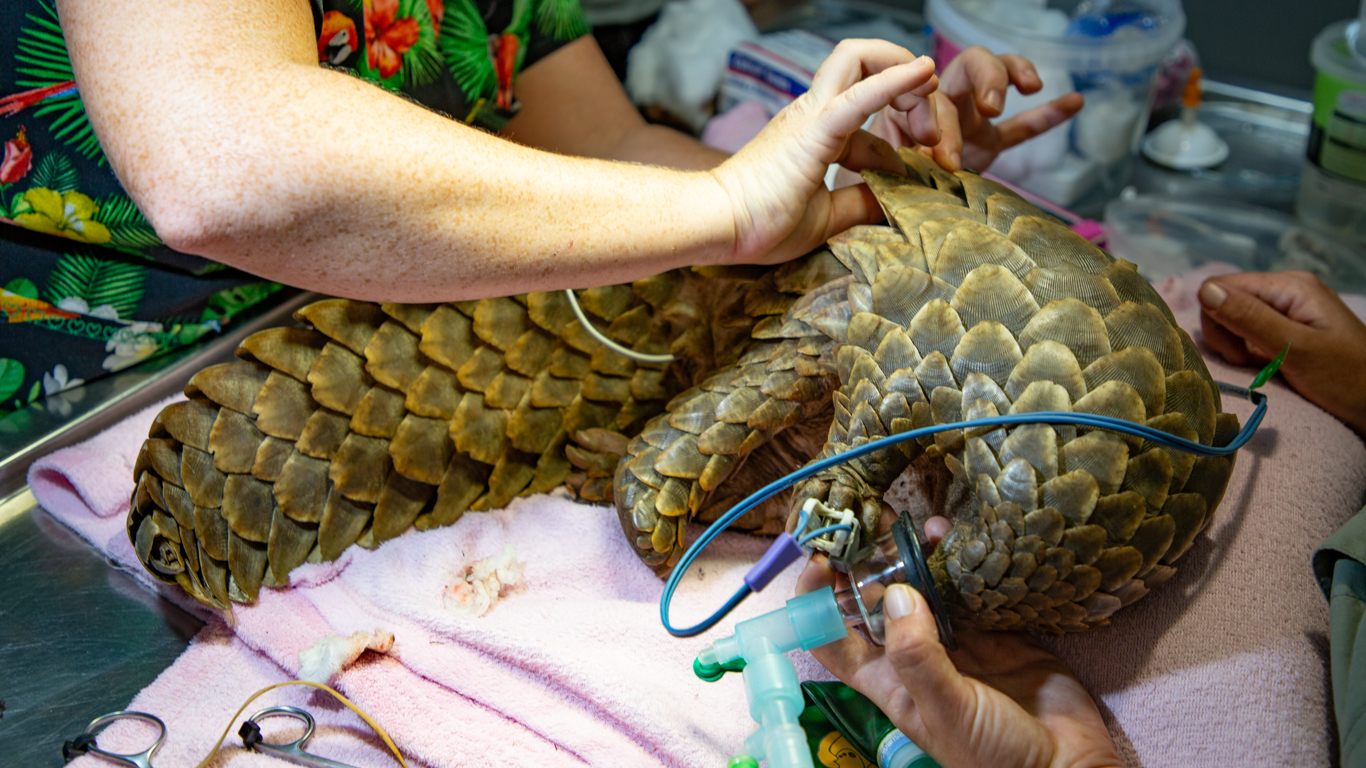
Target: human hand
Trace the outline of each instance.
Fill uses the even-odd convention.
[[[859,128],[868,117],[887,107],[894,111],[916,141],[933,144],[941,137],[930,95],[939,84],[929,57],[918,58],[903,48],[880,40],[847,40],[840,43],[816,73],[811,88],[782,111],[754,138],[731,158],[710,172],[726,192],[735,218],[731,261],[741,263],[779,263],[803,254],[851,226],[877,221],[883,215],[871,193],[864,186],[828,192],[823,183],[829,164],[838,163],[853,171],[868,169],[904,173],[906,167],[889,144]]]
[[[984,172],[1001,152],[1045,132],[1075,115],[1084,105],[1083,95],[1073,92],[1000,122],[992,124],[991,119],[1002,115],[1009,86],[1013,85],[1022,94],[1037,93],[1044,85],[1031,62],[1015,54],[994,55],[984,47],[974,46],[956,56],[944,70],[937,90],[932,96],[942,137],[937,143],[916,139],[901,116],[889,109],[880,113],[869,130],[896,147],[920,145],[920,149],[950,171],[965,167]]]
[[[902,584],[888,589],[884,602],[886,648],[873,647],[856,634],[813,650],[812,655],[841,680],[874,701],[899,729],[945,768],[964,766],[1005,766],[1066,768],[1122,765],[1093,700],[1064,664],[1025,634],[966,630],[957,633],[959,650],[949,654],[942,645],[929,606],[918,592]],[[822,555],[812,559],[798,581],[798,594],[833,584],[835,575]]]
[[[1198,295],[1202,306],[1202,326],[1206,343],[1235,366],[1261,366],[1279,354],[1288,343],[1291,348],[1279,371],[1289,384],[1304,397],[1343,421],[1361,436],[1366,437],[1366,326],[1349,310],[1335,292],[1309,272],[1282,272],[1278,273],[1238,273],[1209,279],[1201,287]]]

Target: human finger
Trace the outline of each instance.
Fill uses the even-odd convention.
[[[876,198],[866,184],[859,184],[830,192],[831,203],[829,215],[822,231],[818,234],[813,246],[823,243],[835,235],[859,224],[873,224],[885,219],[885,215]]]
[[[1002,150],[1008,148],[1041,134],[1073,117],[1084,105],[1084,98],[1080,93],[1072,92],[1045,104],[1027,111],[996,124]]]
[[[1249,352],[1264,358],[1273,358],[1289,343],[1303,337],[1305,326],[1292,320],[1256,296],[1215,279],[1205,281],[1197,293],[1204,313],[1221,326],[1245,341]]]
[[[935,620],[927,603],[919,593],[904,584],[894,584],[884,594],[885,638],[885,651],[888,660],[919,710],[929,731],[947,736],[964,722],[971,722],[970,712],[971,690],[953,664],[940,640]]]
[[[1008,72],[1010,81],[1021,94],[1029,94],[1037,92],[1044,85],[1031,61],[1015,54],[1004,54],[999,57]]]
[[[931,155],[940,166],[951,172],[960,170],[962,166],[963,136],[963,127],[957,105],[949,98],[940,94],[934,94],[937,102],[938,120],[941,136],[939,141],[933,145]]]
[[[813,77],[810,93],[821,101],[828,101],[870,75],[875,75],[902,65],[917,61],[917,57],[905,48],[886,41],[850,39],[840,42],[818,69]]]
[[[1004,62],[982,46],[974,46],[958,54],[946,69],[940,83],[940,91],[951,99],[965,112],[966,103],[972,103],[981,114],[991,118],[999,115],[1004,107],[1007,88],[1010,84],[1010,74]]]
[[[911,108],[906,110],[913,134],[918,140],[937,140],[937,127],[933,122],[933,103],[930,99],[913,95],[913,91],[931,82],[933,76],[933,63],[926,56],[915,61],[883,71],[853,83],[836,95],[825,101],[818,119],[818,126],[829,136],[844,137],[856,130],[873,114],[896,101]]]
[[[1327,327],[1335,319],[1345,316],[1354,316],[1332,289],[1327,287],[1316,275],[1302,271],[1272,273],[1260,272],[1237,273],[1219,277],[1218,283],[1244,291],[1255,296],[1292,320],[1319,328]]]
[[[1223,326],[1209,314],[1201,311],[1202,331],[1206,345],[1232,365],[1243,367],[1250,366],[1255,362],[1244,339]]]
[[[909,139],[909,143],[916,143],[924,145],[933,145],[941,141],[940,119],[938,111],[939,104],[943,102],[934,92],[923,96],[909,94],[891,105],[898,118],[897,122],[904,135]]]
[[[886,141],[894,148],[906,145],[908,132],[902,130],[896,119],[901,113],[893,107],[881,109],[866,130],[876,136]]]
[[[843,167],[852,171],[873,170],[905,175],[906,167],[893,146],[880,137],[864,130],[857,130],[850,138],[845,151],[836,161]]]
[[[952,523],[946,517],[940,516],[932,516],[925,521],[924,530],[927,545],[931,548],[936,547],[941,539],[948,534],[952,527]]]
[[[871,646],[855,633],[850,632],[846,637],[838,641],[812,649],[813,656],[833,674],[847,682],[855,677],[860,670],[879,656],[879,650]],[[835,572],[829,565],[825,555],[818,553],[811,558],[799,576],[795,590],[798,595],[835,585]]]
[[[828,564],[828,560],[822,555],[818,554],[809,559],[798,578],[795,589],[797,595],[805,594],[827,586],[833,587],[835,580],[835,572]]]
[[[885,215],[875,196],[863,182],[827,192],[822,184],[808,204],[807,209],[795,226],[781,241],[760,251],[749,263],[764,264],[778,264],[808,253],[829,240],[833,236],[854,226],[879,223],[885,219]],[[817,203],[820,196],[824,196],[824,203]]]

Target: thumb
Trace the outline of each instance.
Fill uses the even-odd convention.
[[[1201,286],[1198,296],[1205,313],[1226,329],[1244,340],[1248,350],[1259,357],[1270,359],[1275,357],[1289,343],[1299,336],[1303,326],[1287,317],[1254,295],[1214,280],[1208,280]]]
[[[950,734],[964,723],[974,721],[968,715],[972,700],[971,688],[957,670],[939,639],[938,630],[930,608],[920,593],[902,583],[889,587],[884,599],[886,656],[916,705],[922,720],[930,733]]]

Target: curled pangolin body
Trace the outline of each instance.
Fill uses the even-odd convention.
[[[681,554],[686,519],[711,520],[756,487],[808,461],[909,429],[999,414],[1067,410],[1118,417],[1207,444],[1224,444],[1238,431],[1189,336],[1133,265],[1116,260],[1000,186],[972,173],[947,173],[908,152],[909,175],[865,174],[891,225],[852,228],[816,253],[777,268],[680,270],[633,283],[582,292],[584,309],[611,337],[639,351],[674,353],[674,364],[639,364],[602,346],[575,320],[563,294],[546,293],[433,306],[376,305],[329,299],[299,311],[308,328],[267,330],[243,343],[238,363],[206,369],[186,388],[191,399],[162,412],[139,459],[129,533],[149,570],[209,603],[251,599],[304,561],[334,558],[353,543],[370,547],[409,528],[449,524],[466,511],[500,507],[513,497],[569,484],[585,500],[615,502],[624,530],[642,559],[663,573]],[[986,627],[1077,631],[1099,624],[1175,572],[1172,565],[1211,518],[1232,472],[1233,458],[1200,458],[1102,430],[1036,425],[943,433],[865,456],[804,481],[788,498],[747,515],[741,527],[774,532],[810,496],[857,511],[865,527],[876,529],[885,490],[918,455],[942,460],[968,492],[954,495],[953,528],[931,558],[932,571],[960,621]]]

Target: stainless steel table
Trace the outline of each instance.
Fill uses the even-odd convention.
[[[61,744],[81,732],[92,718],[120,708],[177,658],[201,625],[196,618],[145,590],[132,577],[111,567],[98,552],[39,508],[24,480],[29,463],[52,450],[84,440],[128,415],[181,389],[197,369],[230,359],[239,340],[260,328],[288,323],[293,310],[318,296],[296,293],[278,305],[240,323],[230,333],[75,390],[59,403],[49,400],[0,420],[0,701],[0,765],[44,768],[62,766]]]

